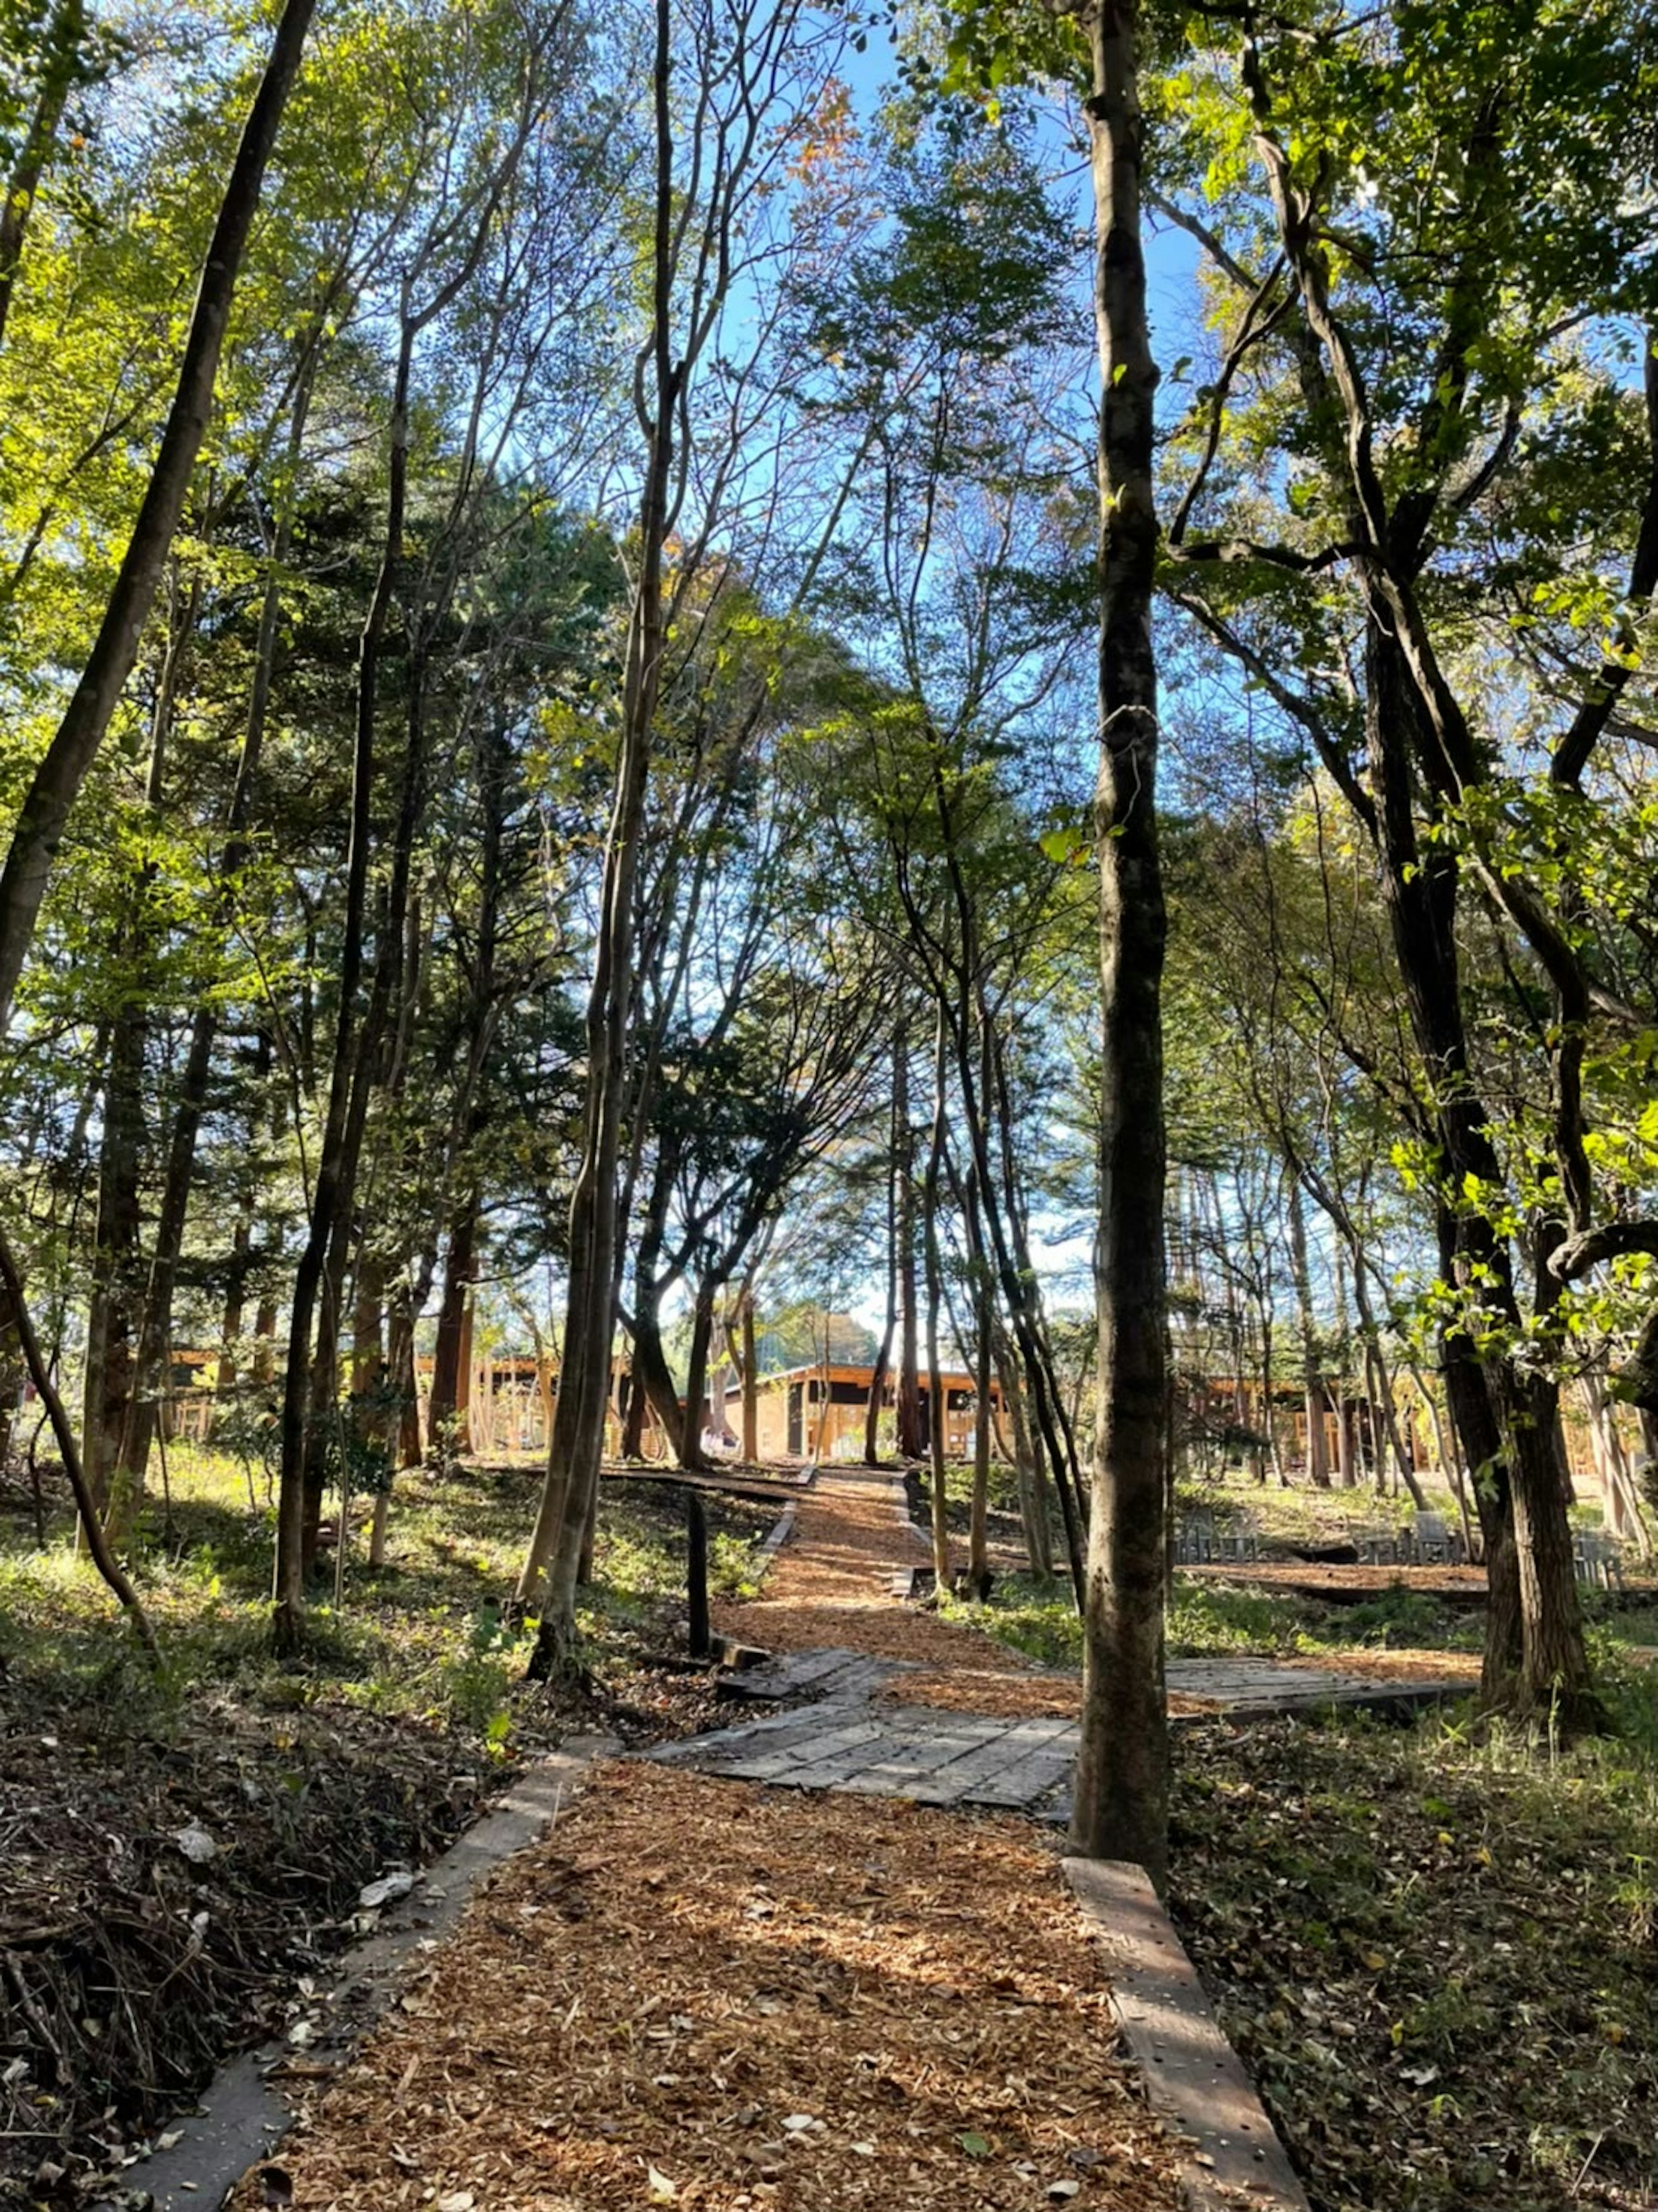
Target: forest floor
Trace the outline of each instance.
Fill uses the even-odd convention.
[[[391,2017],[304,2119],[282,2154],[300,2212],[374,2212],[433,2202],[446,2212],[598,2212],[675,2204],[702,2212],[1019,2211],[1068,2203],[1115,2212],[1175,2212],[1172,2154],[1119,2062],[1107,1996],[1048,1839],[1020,1820],[947,1814],[896,1802],[792,1793],[613,1761],[598,1768],[545,1844],[520,1854],[475,1901],[409,2010]],[[234,2201],[259,2203],[252,2180]]]
[[[1308,2188],[1315,2212],[1557,2212],[1590,2204],[1644,2212],[1658,2209],[1658,1686],[1650,1669],[1658,1614],[1585,1592],[1593,1652],[1619,1733],[1576,1744],[1476,1720],[1470,1707],[1432,1713],[1406,1729],[1358,1717],[1187,1725],[1175,1738],[1170,1911]],[[1478,1671],[1481,1613],[1446,1597],[1444,1570],[1386,1573],[1357,1605],[1213,1570],[1177,1575],[1168,1631],[1171,1656],[1271,1658],[1415,1680]],[[975,1626],[1056,1671],[1079,1663],[1078,1629],[1066,1591],[1009,1571],[983,1606],[946,1601],[952,1623]],[[1017,1569],[1018,1523],[1004,1496],[992,1522],[1002,1560]],[[1064,1711],[1077,1689],[1058,1671],[1042,1675],[1045,1711]],[[966,1534],[964,1480],[951,1498],[952,1531]],[[1328,1541],[1342,1525],[1326,1510],[1315,1533]]]
[[[1060,2183],[1126,2212],[1170,2204],[1165,2154],[1111,2063],[1102,1998],[1056,1874],[1057,1838],[1020,1820],[764,1788],[630,1765],[605,1766],[545,1846],[504,1870],[424,1984],[317,2107],[294,2162],[301,2206],[436,2205],[440,2212],[586,2212],[589,2205],[1035,2207]],[[277,1671],[258,1638],[270,1532],[223,1465],[176,1466],[172,1536],[145,1561],[146,1587],[173,1656],[162,1686],[136,1668],[85,1571],[0,1515],[0,1953],[6,2051],[24,2057],[0,2151],[16,2201],[71,2200],[86,2161],[117,2154],[225,2047],[280,2027],[310,1974],[355,1929],[360,1885],[442,1846],[522,1755],[594,1721],[635,1745],[691,1733],[719,1720],[707,1681],[662,1663],[683,1630],[683,1549],[671,1499],[641,1485],[607,1486],[598,1587],[586,1622],[598,1705],[562,1711],[519,1683],[523,1650],[495,1612],[527,1525],[534,1474],[501,1468],[400,1486],[392,1569],[380,1579],[354,1570],[303,1673]],[[1637,1620],[1617,1614],[1593,1631],[1621,1735],[1576,1747],[1438,1716],[1407,1729],[1346,1721],[1187,1725],[1176,1741],[1171,1910],[1321,2212],[1658,2212],[1658,1685],[1629,1662]],[[1064,1595],[1009,1574],[987,1606],[926,1610],[893,1597],[881,1571],[914,1555],[889,1498],[835,1498],[828,1486],[800,1499],[799,1533],[756,1594],[751,1548],[769,1510],[713,1506],[720,1626],[777,1650],[836,1644],[919,1664],[902,1697],[1013,1715],[1069,1711],[1076,1693]],[[1383,1668],[1468,1665],[1479,1619],[1401,1581],[1361,1607],[1187,1579],[1171,1615],[1171,1650]]]
[[[474,1902],[414,2007],[374,2034],[337,2086],[319,2091],[283,2156],[301,2212],[435,2203],[444,2212],[578,2212],[676,2203],[710,2212],[820,2212],[854,2206],[1023,2212],[1042,2204],[1175,2212],[1174,2148],[1150,2118],[1124,2063],[1086,1925],[1060,1876],[1055,1838],[1025,1821],[835,1794],[799,1793],[612,1761],[600,1765],[545,1844],[520,1854]],[[830,1479],[799,1501],[797,1528],[757,1597],[726,1599],[715,1626],[777,1651],[835,1646],[1036,1687],[1033,1663],[963,1626],[893,1601],[880,1573],[908,1548],[888,1492],[878,1483],[841,1489]]]
[[[320,1586],[304,1662],[280,1666],[268,1650],[270,1503],[231,1460],[174,1450],[170,1508],[159,1503],[136,1565],[166,1656],[159,1677],[142,1662],[88,1565],[75,1558],[66,1498],[48,1485],[44,1549],[27,1486],[0,1484],[0,2202],[73,2201],[78,2183],[130,2154],[224,2056],[282,2027],[302,1983],[358,1932],[360,1891],[390,1869],[422,1865],[457,1834],[526,1756],[594,1724],[629,1742],[653,1742],[717,1724],[718,1710],[705,1674],[683,1672],[684,1541],[675,1497],[646,1482],[606,1483],[594,1583],[582,1619],[594,1693],[558,1702],[522,1681],[525,1642],[500,1619],[535,1508],[535,1471],[489,1466],[399,1480],[385,1569],[351,1561],[338,1607]],[[771,1507],[721,1499],[708,1507],[714,1587],[750,1589]]]

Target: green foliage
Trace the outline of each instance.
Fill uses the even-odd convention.
[[[314,1604],[302,1657],[280,1665],[270,1655],[268,1615],[272,1528],[268,1510],[248,1510],[245,1476],[232,1456],[179,1445],[172,1455],[171,1537],[152,1534],[136,1562],[165,1652],[160,1677],[106,1624],[106,1595],[88,1561],[76,1558],[65,1516],[44,1553],[21,1548],[15,1527],[0,1550],[0,1658],[36,1692],[106,1714],[114,1727],[170,1723],[210,1692],[252,1712],[362,1711],[418,1722],[503,1757],[556,1723],[522,1676],[534,1623],[509,1627],[503,1618],[537,1480],[533,1472],[460,1467],[440,1481],[405,1475],[392,1502],[387,1565],[372,1575],[357,1553],[349,1559],[343,1609]],[[589,1665],[600,1686],[626,1677],[644,1651],[671,1648],[683,1632],[685,1568],[683,1531],[674,1501],[647,1487],[632,1494],[607,1485],[584,1621]],[[757,1586],[756,1547],[770,1517],[767,1509],[711,1505],[710,1583],[720,1596],[751,1596]]]

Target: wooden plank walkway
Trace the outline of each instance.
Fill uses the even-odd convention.
[[[784,1787],[908,1798],[932,1806],[977,1806],[1016,1811],[1047,1823],[1064,1824],[1070,1816],[1069,1782],[1079,1741],[1076,1722],[1065,1718],[992,1716],[876,1698],[876,1692],[917,1669],[909,1664],[830,1648],[793,1654],[732,1679],[726,1692],[758,1702],[811,1699],[754,1721],[659,1748],[645,1756],[707,1774]],[[1213,1716],[1247,1719],[1344,1706],[1402,1707],[1463,1693],[1473,1682],[1415,1685],[1255,1659],[1172,1660],[1167,1668],[1170,1692],[1206,1701]]]

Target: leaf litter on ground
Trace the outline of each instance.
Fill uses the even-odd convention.
[[[419,2015],[392,2014],[332,2087],[319,2091],[288,2154],[300,2212],[380,2212],[469,2191],[482,2212],[607,2212],[669,2202],[701,2212],[829,2212],[861,2206],[916,2212],[1031,2212],[1053,2191],[1108,2212],[1175,2212],[1174,2148],[1145,2112],[1134,2074],[1119,2059],[1108,1998],[1051,1840],[1016,1819],[968,1816],[849,1795],[786,1792],[619,1761],[600,1767],[545,1843],[508,1863],[475,1899],[422,1989]]]

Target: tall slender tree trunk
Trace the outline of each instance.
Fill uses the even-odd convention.
[[[151,473],[96,639],[72,699],[22,800],[0,878],[0,1035],[6,1030],[15,992],[70,811],[108,728],[137,654],[184,507],[195,463],[209,422],[224,334],[276,132],[299,65],[315,0],[285,0],[258,90],[234,159],[200,279],[172,407]]]
[[[215,1399],[225,1401],[235,1391],[240,1379],[240,1346],[244,1330],[247,1273],[252,1259],[252,1194],[246,1193],[241,1197],[234,1229],[221,1317],[215,1380]]]
[[[992,1417],[994,1387],[994,1294],[987,1268],[981,1264],[975,1286],[976,1335],[975,1350],[975,1408],[969,1572],[975,1594],[981,1599],[987,1595],[990,1577],[987,1532],[992,1444]]]
[[[10,1454],[15,1423],[27,1370],[22,1353],[21,1336],[9,1289],[0,1279],[0,1471],[5,1468]]]
[[[677,249],[675,150],[671,102],[673,16],[670,0],[657,0],[653,84],[654,135],[651,333],[640,386],[651,393],[636,573],[625,649],[617,761],[602,874],[599,927],[586,1018],[586,1068],[581,1158],[572,1199],[569,1240],[570,1285],[562,1368],[541,1506],[518,1587],[519,1604],[540,1609],[541,1625],[531,1672],[544,1679],[571,1664],[575,1637],[575,1600],[585,1537],[597,1499],[610,1383],[618,1235],[616,1186],[632,1004],[636,875],[665,641],[665,552],[671,504],[675,434],[689,362],[674,358],[672,314]]]
[[[893,1112],[897,1207],[896,1246],[900,1307],[899,1363],[896,1397],[896,1443],[899,1459],[910,1462],[920,1460],[925,1449],[920,1416],[920,1302],[917,1258],[914,1176],[914,1133],[909,1114],[908,1028],[901,1024],[895,1038],[893,1068]]]
[[[313,1436],[313,1371],[319,1349],[331,1368],[327,1345],[315,1346],[319,1303],[343,1207],[349,1203],[349,1124],[359,1064],[359,997],[364,969],[380,659],[402,553],[407,489],[410,401],[416,325],[405,314],[394,379],[390,431],[390,474],[381,561],[359,640],[355,726],[338,1001],[326,1110],[315,1170],[307,1240],[300,1255],[292,1291],[282,1419],[273,1632],[279,1650],[294,1651],[302,1639],[308,1529],[314,1528],[315,1441]],[[324,1308],[321,1334],[326,1341],[339,1316]]]
[[[1017,1369],[1017,1355],[999,1326],[995,1334],[998,1371],[1003,1399],[1008,1407],[1018,1488],[1022,1528],[1031,1574],[1044,1582],[1053,1575],[1053,1540],[1039,1443],[1033,1437]]]
[[[1071,1841],[1084,1855],[1137,1861],[1160,1886],[1166,1872],[1169,1759],[1163,1666],[1168,1411],[1163,1206],[1165,1172],[1161,993],[1166,929],[1156,815],[1158,708],[1151,613],[1157,531],[1153,489],[1155,365],[1150,346],[1140,209],[1144,127],[1139,97],[1136,0],[1101,0],[1089,15],[1094,87],[1088,105],[1096,220],[1095,299],[1101,362],[1101,760],[1096,806],[1101,905],[1102,1028],[1099,1225],[1094,1259],[1099,1337],[1097,1403],[1084,1635],[1085,1671]]]
[[[930,1516],[936,1587],[942,1592],[949,1589],[950,1571],[946,1479],[946,1411],[940,1358],[939,1322],[943,1294],[943,1274],[938,1215],[947,1133],[945,1018],[939,1007],[934,1060],[934,1113],[922,1198],[922,1224],[926,1299],[926,1331],[927,1386],[925,1426],[931,1474]]]
[[[173,1295],[188,1216],[201,1126],[207,1103],[218,1024],[216,1006],[209,1000],[195,1013],[173,1112],[164,1182],[144,1298],[134,1387],[121,1446],[118,1480],[123,1489],[143,1494],[155,1416],[155,1384],[171,1341]],[[275,672],[282,574],[291,541],[294,490],[317,368],[314,353],[308,350],[296,380],[286,442],[287,465],[261,605],[240,757],[225,823],[226,845],[220,865],[221,882],[228,885],[246,862],[250,849],[247,836]],[[150,804],[161,807],[160,715],[151,770]],[[262,1036],[256,1074],[262,1079],[269,1071],[270,1038]],[[227,1346],[240,1333],[240,1304],[234,1332],[226,1328]],[[228,1387],[229,1376],[221,1370],[220,1389]]]
[[[0,1289],[18,1337],[27,1373],[47,1413],[76,1507],[86,1547],[99,1572],[126,1612],[139,1641],[153,1662],[159,1655],[155,1632],[139,1597],[109,1545],[102,1528],[100,1513],[85,1476],[75,1435],[38,1340],[27,1306],[21,1274],[3,1229],[0,1226]]]
[[[1469,1061],[1461,999],[1455,923],[1460,877],[1454,851],[1418,842],[1409,750],[1415,698],[1398,640],[1375,615],[1366,629],[1367,738],[1385,861],[1383,889],[1412,1034],[1428,1070],[1441,1164],[1435,1202],[1442,1279],[1496,1309],[1516,1338],[1521,1328],[1509,1244],[1481,1208],[1465,1202],[1468,1188],[1500,1190],[1505,1181]],[[1454,1322],[1446,1329],[1441,1352],[1453,1419],[1473,1475],[1491,1586],[1483,1690],[1488,1700],[1595,1717],[1553,1430],[1554,1393],[1503,1351],[1477,1346],[1467,1329]]]
[[[872,1370],[865,1420],[865,1461],[871,1466],[879,1465],[879,1424],[885,1400],[897,1319],[899,1273],[898,1233],[898,1168],[896,1139],[896,1093],[895,1085],[894,1121],[890,1145],[886,1189],[886,1289],[884,1325]]]
[[[751,1284],[745,1287],[742,1304],[742,1423],[743,1454],[745,1463],[752,1465],[758,1462],[758,1379],[754,1291]]]
[[[1307,1437],[1306,1468],[1311,1486],[1322,1490],[1331,1487],[1326,1421],[1328,1402],[1320,1360],[1315,1316],[1314,1313],[1304,1206],[1299,1182],[1292,1169],[1285,1170],[1285,1182],[1291,1259],[1301,1345],[1304,1411]]]
[[[64,112],[80,67],[86,28],[85,0],[58,0],[44,38],[45,58],[33,115],[0,201],[0,342],[3,345],[20,267],[27,228],[43,177],[52,158]]]
[[[106,1078],[84,1376],[82,1459],[89,1491],[108,1525],[121,1444],[133,1389],[143,1283],[140,1182],[144,1134],[143,1100],[147,1024],[144,1010],[130,989],[128,1001],[110,1024],[110,1050]],[[130,1540],[136,1517],[136,1499],[110,1528],[111,1541],[118,1551]]]
[[[448,1434],[464,1407],[462,1377],[465,1366],[465,1319],[477,1273],[477,1231],[479,1209],[477,1188],[468,1182],[452,1212],[441,1299],[439,1310],[428,1407],[428,1420],[435,1454],[440,1448],[439,1440]]]

